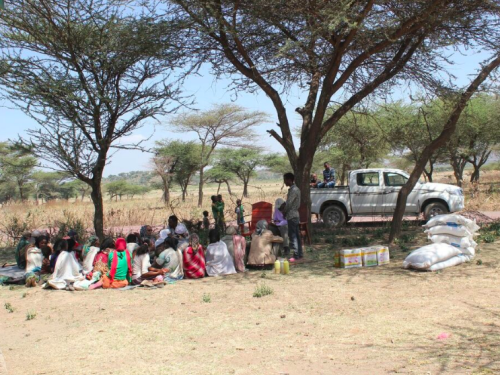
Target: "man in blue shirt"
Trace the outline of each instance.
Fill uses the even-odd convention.
[[[323,183],[318,184],[318,188],[332,188],[334,187],[336,182],[335,173],[335,169],[331,168],[328,162],[325,162],[324,165],[323,177],[324,179]]]

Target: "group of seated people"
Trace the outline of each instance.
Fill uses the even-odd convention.
[[[311,176],[311,179],[310,184],[311,188],[331,188],[335,187],[336,183],[335,169],[330,167],[329,163],[325,161],[324,166],[323,176],[323,180],[322,182],[318,180],[317,174],[313,173]]]
[[[208,246],[203,247],[197,233],[190,234],[185,224],[179,222],[176,216],[171,216],[168,220],[168,226],[159,232],[159,238],[155,237],[152,226],[142,226],[140,233],[133,233],[124,238],[105,238],[101,243],[98,237],[91,235],[83,245],[78,244],[78,237],[75,231],[70,231],[66,236],[56,239],[52,245],[48,234],[36,231],[23,237],[16,250],[16,258],[19,267],[24,267],[26,271],[25,278],[26,286],[31,287],[40,284],[47,288],[62,290],[91,290],[100,288],[109,289],[123,288],[130,285],[161,286],[168,282],[184,279],[195,279],[207,276],[222,276],[246,271],[246,264],[257,266],[273,264],[277,256],[278,246],[284,242],[283,238],[275,235],[268,228],[268,223],[264,220],[258,223],[256,232],[252,236],[252,240],[248,255],[246,241],[234,226],[228,226],[222,239],[218,229],[208,229]]]

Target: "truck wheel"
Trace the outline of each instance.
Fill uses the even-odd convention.
[[[438,202],[434,202],[427,205],[424,211],[424,217],[426,221],[427,221],[436,216],[445,214],[449,213],[449,211],[447,207],[442,203]]]
[[[340,207],[336,205],[332,205],[332,206],[327,207],[324,211],[322,215],[323,222],[326,224],[336,227],[340,227],[344,225],[346,221],[346,216],[344,210]]]

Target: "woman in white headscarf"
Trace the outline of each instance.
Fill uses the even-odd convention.
[[[230,254],[225,243],[221,241],[219,231],[215,229],[211,229],[209,232],[209,241],[210,243],[207,248],[205,253],[206,269],[208,276],[221,276],[235,274],[236,272],[233,259]]]
[[[260,220],[256,226],[256,230],[252,235],[252,239],[250,251],[247,264],[253,266],[261,266],[273,264],[276,260],[276,257],[279,250],[279,244],[283,244],[283,238],[278,236],[274,236],[272,232],[268,228],[268,224],[266,220]]]
[[[243,236],[237,234],[237,229],[233,226],[229,226],[226,230],[226,235],[220,240],[225,243],[230,254],[234,261],[234,265],[237,272],[244,272],[245,270],[244,260],[246,248],[246,242]]]
[[[280,235],[283,239],[283,243],[280,247],[284,250],[282,253],[283,256],[289,253],[289,248],[288,227],[288,223],[283,213],[286,203],[283,198],[278,198],[275,203],[275,208],[273,218],[273,223],[279,228]]]

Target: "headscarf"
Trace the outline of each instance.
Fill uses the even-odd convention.
[[[237,233],[237,231],[235,227],[233,226],[228,226],[226,230],[226,235],[236,235]]]
[[[200,245],[200,241],[199,237],[196,233],[192,233],[189,239],[190,248],[191,247],[195,253],[198,251]]]
[[[90,251],[90,247],[93,246],[96,241],[97,241],[98,237],[94,235],[93,235],[89,237],[83,248],[83,256],[85,257],[88,253]]]
[[[165,239],[170,235],[171,231],[168,229],[164,229],[160,231],[160,237],[156,240],[155,244],[155,247],[157,247],[164,243]]]
[[[129,279],[132,275],[132,270],[131,257],[129,251],[126,251],[127,247],[126,240],[123,238],[118,238],[115,243],[115,248],[113,257],[110,272],[109,277],[113,282],[117,269],[118,261],[118,257],[122,257],[124,255],[118,255],[125,253],[127,261],[128,270],[127,279]]]
[[[183,223],[179,223],[176,227],[175,230],[175,234],[183,236],[184,235],[188,233],[187,227]]]
[[[259,236],[261,236],[266,229],[267,231],[268,225],[268,224],[266,220],[261,220],[257,223],[256,227],[256,231]]]
[[[279,209],[283,204],[284,202],[285,204],[285,200],[281,198],[277,198],[279,199],[276,199],[275,204],[275,209]]]
[[[148,225],[143,225],[140,229],[140,236],[141,238],[146,237],[148,237],[147,230]]]

